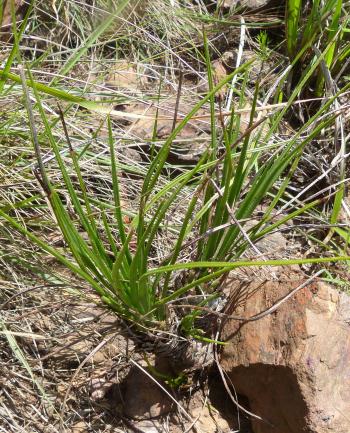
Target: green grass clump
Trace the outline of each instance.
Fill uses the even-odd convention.
[[[170,331],[169,306],[184,297],[195,299],[194,312],[179,315],[180,330],[189,336],[210,341],[195,323],[201,309],[220,294],[220,285],[230,271],[240,267],[321,263],[349,259],[342,256],[306,259],[268,259],[261,254],[255,243],[270,233],[303,214],[309,214],[322,201],[317,198],[293,201],[277,219],[273,215],[290,200],[288,188],[308,144],[337,123],[339,113],[329,110],[346,88],[337,91],[293,134],[271,148],[271,142],[287,112],[326,58],[333,36],[328,41],[328,48],[302,72],[286,102],[263,117],[258,109],[261,91],[258,80],[255,84],[247,129],[240,134],[241,115],[233,109],[230,113],[217,112],[216,95],[235,78],[235,92],[241,109],[247,101],[249,75],[256,58],[237,68],[214,86],[208,40],[204,31],[202,62],[207,68],[209,91],[186,115],[174,123],[173,130],[159,148],[152,146],[150,161],[143,174],[137,209],[130,221],[126,221],[121,195],[120,168],[116,155],[115,140],[111,116],[116,113],[110,106],[88,100],[78,89],[68,92],[61,84],[61,78],[68,76],[113,24],[115,17],[109,14],[81,44],[71,51],[51,83],[43,84],[34,80],[30,66],[19,75],[9,72],[13,63],[22,64],[19,42],[24,30],[24,25],[14,34],[15,44],[0,75],[3,94],[9,94],[21,84],[25,98],[32,142],[37,162],[35,173],[66,244],[64,251],[51,245],[11,212],[15,209],[19,211],[28,201],[0,207],[0,218],[59,261],[93,288],[105,305],[122,318],[137,325],[141,329],[149,328]],[[108,132],[109,166],[113,202],[108,204],[113,210],[112,216],[101,201],[91,196],[81,165],[82,154],[74,150],[65,119],[66,114],[77,106],[104,114]],[[169,167],[167,162],[174,142],[180,133],[206,104],[210,110],[210,138],[206,149],[197,163],[164,182],[164,175]],[[58,136],[55,132],[58,119],[48,116],[44,99],[48,95],[68,104],[59,112],[70,157],[69,167],[62,156]],[[299,47],[296,37],[302,4],[296,2],[288,17],[288,49],[291,59],[298,49],[305,53],[311,41]],[[59,168],[62,185],[52,180],[42,157],[42,143],[47,143]],[[167,229],[172,233],[168,254],[156,261],[153,251],[159,247],[158,236]],[[185,190],[190,198],[183,206],[176,223],[169,224],[169,215],[177,209],[180,197]],[[255,212],[260,205],[264,205],[263,215],[254,223]],[[120,3],[116,13],[121,13],[128,4],[126,0]],[[283,76],[278,85],[284,86],[288,77]],[[40,134],[35,114],[39,116],[41,123]],[[311,21],[305,26],[305,32],[310,32]],[[266,45],[266,39],[261,35],[261,46]],[[155,132],[151,143],[158,139]],[[253,224],[245,225],[251,219]]]
[[[254,122],[254,102],[249,128],[243,135],[238,135],[236,126],[239,119],[233,112],[227,125],[222,125],[222,144],[217,138],[214,119],[215,113],[212,109],[212,140],[208,149],[193,168],[177,176],[164,186],[159,188],[158,181],[164,169],[174,139],[190,120],[208,100],[213,108],[213,97],[234,75],[242,73],[250,67],[250,63],[243,65],[216,86],[181,120],[152,161],[143,182],[137,213],[130,224],[125,222],[120,197],[120,187],[111,121],[107,119],[108,124],[112,182],[113,186],[115,223],[108,221],[103,209],[98,209],[98,219],[82,175],[77,154],[70,145],[70,155],[77,182],[73,182],[62,159],[59,148],[42,105],[40,95],[32,79],[30,81],[45,130],[45,138],[50,143],[60,169],[66,190],[74,209],[74,216],[67,210],[58,191],[50,181],[41,158],[36,129],[29,104],[28,110],[34,144],[40,169],[37,175],[46,194],[67,245],[71,258],[43,241],[1,208],[0,215],[14,227],[91,285],[105,304],[123,318],[144,326],[157,326],[163,329],[166,316],[166,305],[194,291],[202,295],[198,305],[202,306],[215,296],[222,277],[234,268],[246,266],[286,265],[296,263],[317,263],[341,258],[282,260],[241,260],[242,256],[251,244],[294,217],[313,208],[318,202],[306,203],[294,209],[278,221],[271,223],[271,212],[283,197],[290,177],[307,143],[335,120],[333,115],[327,117],[305,138],[301,138],[303,129],[289,140],[264,164],[259,163],[259,152],[251,152],[269,137],[278,124],[281,114]],[[189,187],[194,191],[179,228],[175,228],[176,238],[169,257],[155,267],[149,266],[154,262],[151,252],[158,234],[166,224],[167,213],[176,203],[176,199],[183,189]],[[262,219],[246,232],[238,221],[249,219],[259,204],[264,203],[269,196],[270,203]],[[178,261],[186,243],[193,238],[193,232],[195,236],[194,248],[196,261]],[[200,338],[201,332],[192,327],[196,314],[183,318],[183,328],[193,336]],[[174,274],[179,271],[188,271],[181,288],[174,287]],[[116,224],[120,239],[114,238],[110,227]],[[269,125],[268,130],[255,131],[264,123]],[[318,117],[327,110],[326,105],[317,113]],[[136,238],[136,247],[130,248],[131,240]],[[66,130],[66,138],[69,144],[70,140]],[[315,120],[311,119],[305,129]],[[276,189],[277,180],[281,186]],[[223,153],[219,156],[219,147]]]

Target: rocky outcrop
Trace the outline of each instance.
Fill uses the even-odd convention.
[[[246,396],[249,400],[251,411],[263,418],[266,422],[253,420],[254,433],[350,433],[350,299],[345,293],[341,293],[324,283],[319,281],[314,282],[299,290],[293,297],[283,304],[274,312],[258,320],[243,323],[229,319],[223,327],[222,338],[229,342],[221,355],[221,365],[228,374],[238,393]],[[305,278],[297,273],[291,273],[284,280],[248,283],[244,288],[237,284],[232,288],[231,295],[236,300],[231,307],[235,315],[250,317],[269,308],[276,302],[301,284]]]

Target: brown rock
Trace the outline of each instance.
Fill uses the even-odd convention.
[[[346,433],[350,432],[350,339],[350,299],[345,293],[340,294],[328,285],[321,282],[314,282],[301,290],[275,312],[257,321],[243,323],[229,320],[224,327],[222,338],[227,339],[230,343],[223,351],[221,360],[223,369],[227,372],[237,391],[249,399],[251,410],[271,424],[253,420],[254,433]],[[264,283],[250,283],[245,289],[245,297],[240,296],[241,304],[235,309],[234,314],[246,317],[250,317],[268,308],[306,279],[300,274],[294,273],[283,281],[268,281]]]

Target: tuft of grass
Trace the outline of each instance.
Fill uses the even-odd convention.
[[[217,84],[214,83],[211,58],[212,47],[205,31],[200,36],[201,51],[196,46],[193,50],[201,67],[205,65],[209,91],[184,116],[175,117],[173,128],[165,140],[157,140],[158,113],[154,118],[145,118],[154,123],[151,151],[147,162],[135,167],[123,166],[118,159],[115,119],[135,120],[144,116],[110,108],[112,103],[129,101],[128,95],[114,94],[105,103],[91,100],[89,90],[73,84],[72,76],[90,52],[95,54],[101,45],[107,50],[115,34],[113,27],[117,18],[126,23],[123,13],[130,4],[123,0],[114,12],[106,11],[106,19],[96,24],[90,34],[82,33],[75,47],[61,51],[57,57],[65,60],[45,82],[39,81],[35,69],[45,63],[51,54],[51,47],[40,57],[27,62],[26,73],[16,74],[12,71],[13,66],[21,67],[23,54],[19,48],[25,25],[14,34],[15,42],[1,73],[2,96],[14,97],[23,92],[28,116],[20,121],[29,122],[30,133],[24,127],[21,133],[24,139],[31,140],[37,164],[27,165],[17,156],[23,167],[32,168],[44,196],[30,191],[20,199],[8,197],[6,204],[0,206],[0,215],[5,226],[21,233],[37,247],[49,254],[93,288],[104,304],[118,315],[144,331],[149,328],[182,334],[208,342],[213,342],[196,323],[202,310],[179,312],[176,322],[169,320],[169,308],[183,297],[189,298],[195,307],[205,307],[220,296],[220,285],[231,270],[241,267],[323,263],[349,260],[345,250],[333,250],[334,256],[291,259],[287,257],[271,258],[259,250],[258,241],[295,220],[305,216],[314,216],[324,197],[300,198],[291,196],[290,187],[308,146],[326,132],[335,129],[342,110],[332,110],[336,101],[348,88],[337,89],[311,114],[298,131],[281,139],[277,135],[281,122],[310,81],[323,69],[331,69],[336,52],[333,45],[338,32],[332,34],[313,58],[311,64],[294,77],[294,86],[284,104],[271,106],[266,114],[262,114],[265,104],[260,101],[265,95],[258,78],[252,89],[249,83],[249,75],[255,63],[255,57],[238,67]],[[99,127],[105,130],[103,157],[98,160],[108,174],[109,203],[90,187],[88,169],[84,169],[85,158],[97,158],[83,134],[78,138],[84,143],[77,148],[74,144],[77,127],[70,125],[70,112],[79,113],[78,108],[94,111],[103,116]],[[169,176],[168,158],[181,131],[195,119],[199,111],[205,106],[209,109],[210,133],[206,149],[196,163]],[[311,52],[314,39],[314,24],[311,18],[301,28],[301,2],[289,2],[287,17],[287,45],[293,69],[297,68]],[[46,208],[47,204],[58,227],[65,241],[65,249],[52,245],[31,219],[22,217],[27,212]],[[141,33],[147,34],[152,43],[137,46],[136,57],[148,62],[159,62],[162,54],[169,52],[167,43],[162,38],[169,35],[173,21],[161,26],[164,33],[157,39],[142,26]],[[126,171],[137,177],[137,205],[132,211],[124,206],[122,176]],[[223,112],[218,94],[230,82],[239,107],[227,113]],[[176,77],[176,62],[186,67],[188,59],[179,56],[178,45],[166,60],[166,76]],[[269,55],[267,34],[259,33],[259,59],[265,61]],[[248,102],[250,106],[248,125],[244,132],[240,132],[242,124],[241,110]],[[186,27],[187,15],[176,15],[180,35],[193,30]],[[16,118],[12,118],[1,125],[1,131],[17,131]],[[59,173],[54,176],[45,155],[46,150],[52,154]],[[287,73],[277,77],[277,92],[289,83]],[[58,99],[63,103],[59,110],[51,108]],[[331,22],[332,30],[340,16],[334,14]],[[120,47],[125,43],[123,34],[116,42]],[[255,218],[260,206],[264,209],[257,222]],[[78,19],[74,24],[84,30],[83,22]],[[333,216],[339,212],[339,195],[336,204]],[[77,6],[74,2],[59,6],[68,8]],[[166,248],[160,243],[169,235]],[[140,24],[133,24],[132,29],[140,29]],[[315,8],[309,14],[319,14]],[[128,49],[135,50],[135,45],[131,44]],[[153,49],[157,42],[159,51]]]
[[[260,152],[252,152],[259,147],[263,150],[284,114],[292,104],[305,82],[317,67],[317,62],[305,74],[282,111],[256,119],[260,83],[256,83],[248,128],[243,134],[238,133],[240,118],[233,110],[226,123],[222,122],[220,136],[217,132],[215,101],[214,97],[225,84],[231,81],[234,76],[246,73],[253,63],[254,59],[240,66],[214,87],[211,71],[208,46],[204,33],[205,58],[208,68],[209,91],[175,127],[160,149],[155,151],[144,177],[137,211],[130,223],[125,221],[111,119],[107,116],[107,124],[113,197],[114,222],[109,221],[103,208],[92,202],[80,167],[79,156],[72,146],[63,112],[60,108],[60,116],[75,178],[74,183],[63,159],[39,92],[47,89],[36,85],[29,69],[29,80],[44,129],[40,139],[47,141],[54,153],[62,177],[66,195],[74,209],[68,210],[57,187],[52,183],[43,162],[31,100],[23,70],[20,77],[25,95],[32,140],[38,163],[36,174],[67,245],[68,255],[44,241],[4,209],[0,209],[0,216],[29,239],[91,285],[104,303],[121,317],[137,325],[140,329],[150,327],[169,331],[171,326],[167,321],[167,313],[170,303],[176,303],[178,298],[195,293],[198,299],[196,306],[203,306],[219,295],[218,290],[223,277],[232,269],[249,266],[281,266],[307,263],[311,264],[349,260],[346,256],[304,259],[242,259],[254,242],[296,217],[313,209],[320,201],[307,202],[292,208],[279,220],[272,222],[271,214],[285,197],[288,181],[293,175],[306,145],[337,120],[337,114],[327,113],[336,95],[324,104],[313,117],[266,160],[260,160]],[[174,140],[206,102],[211,106],[211,141],[196,165],[185,171],[163,186],[159,182]],[[177,198],[185,188],[191,188],[192,195],[178,227],[174,227],[175,237],[170,254],[155,266],[152,254],[158,235],[166,225],[168,214],[177,202]],[[181,328],[187,335],[205,341],[212,341],[195,325],[199,310],[181,317]],[[247,230],[241,222],[252,218],[257,207],[264,203],[267,207],[262,219]],[[192,246],[192,260],[183,261],[183,257],[188,241]],[[176,286],[176,276],[180,271],[184,274],[180,288]],[[118,239],[112,233],[112,226],[117,227]],[[243,81],[241,92],[245,92],[246,81]],[[259,250],[255,247],[254,253],[260,255]],[[71,103],[77,102],[72,96]]]

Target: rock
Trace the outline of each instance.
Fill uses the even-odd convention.
[[[162,389],[150,378],[142,371],[138,368],[134,367],[130,371],[127,378],[125,380],[125,389],[124,400],[125,404],[124,408],[124,412],[127,417],[138,420],[147,420],[159,417],[168,414],[172,409],[172,401]],[[163,382],[157,379],[162,386],[166,386]]]
[[[257,321],[244,323],[230,320],[224,326],[221,338],[229,341],[229,345],[224,348],[221,359],[221,364],[235,387],[236,391],[249,399],[251,411],[267,420],[270,424],[253,420],[253,433],[348,433],[350,429],[350,297],[321,282],[312,282],[279,307],[277,311]],[[245,297],[240,296],[240,304],[234,311],[235,315],[248,317],[263,311],[303,282],[306,278],[295,271],[282,281],[267,281],[263,283],[252,282],[244,289]]]

